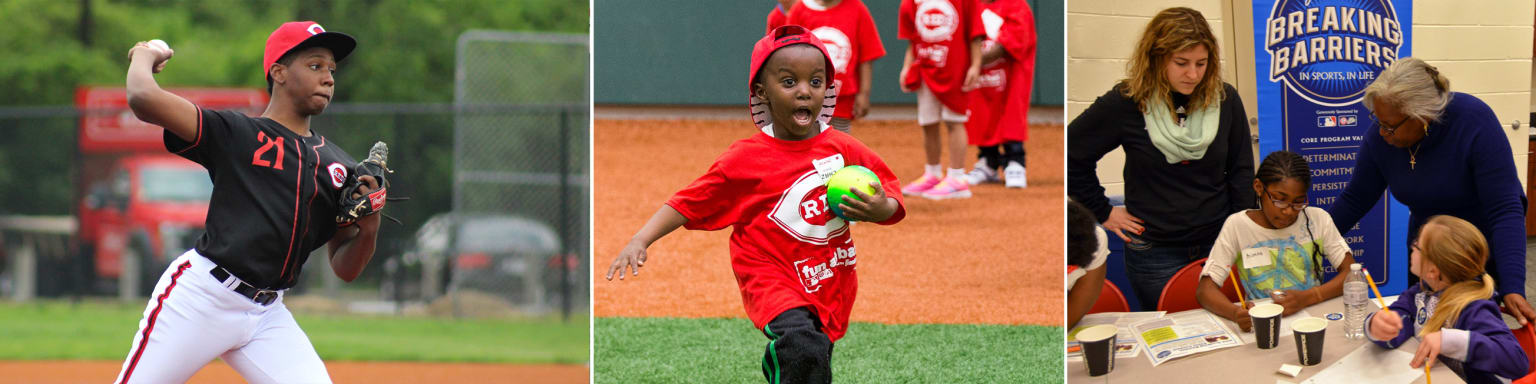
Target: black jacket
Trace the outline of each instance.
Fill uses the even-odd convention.
[[[1146,230],[1141,236],[1151,242],[1168,245],[1211,244],[1217,236],[1226,217],[1240,210],[1257,207],[1253,188],[1254,168],[1247,115],[1234,87],[1225,83],[1219,130],[1202,159],[1170,164],[1150,140],[1143,115],[1134,101],[1123,95],[1119,85],[1102,96],[1068,125],[1068,195],[1094,212],[1100,223],[1108,218],[1111,207],[1096,173],[1097,162],[1107,153],[1118,147],[1124,148],[1125,205],[1130,214],[1144,220]]]

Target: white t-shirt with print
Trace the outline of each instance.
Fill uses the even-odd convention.
[[[1351,249],[1343,237],[1337,230],[1331,217],[1324,209],[1308,206],[1293,224],[1281,229],[1264,228],[1249,217],[1246,211],[1232,214],[1225,221],[1201,274],[1210,277],[1220,287],[1229,281],[1232,266],[1240,256],[1244,261],[1241,265],[1251,273],[1259,273],[1261,282],[1250,281],[1245,272],[1243,281],[1244,295],[1253,299],[1269,297],[1271,291],[1279,289],[1304,289],[1324,283],[1313,278],[1308,265],[1274,265],[1298,257],[1310,259],[1312,247],[1321,243],[1324,258],[1336,269]],[[1279,279],[1281,287],[1265,282],[1269,279]]]

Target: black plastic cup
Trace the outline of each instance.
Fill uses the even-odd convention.
[[[1308,366],[1320,364],[1322,356],[1324,337],[1328,322],[1324,319],[1313,317],[1309,317],[1296,320],[1291,324],[1297,347],[1298,359],[1302,365]]]
[[[1102,376],[1114,370],[1116,336],[1118,329],[1115,325],[1106,324],[1090,327],[1080,331],[1075,335],[1082,348],[1084,359],[1090,376]]]
[[[1256,344],[1259,349],[1270,349],[1274,348],[1278,345],[1280,329],[1281,319],[1284,307],[1280,305],[1269,303],[1253,306],[1248,312],[1251,318],[1253,328],[1256,338]]]

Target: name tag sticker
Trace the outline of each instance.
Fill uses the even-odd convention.
[[[1243,264],[1244,268],[1250,269],[1272,265],[1272,260],[1270,256],[1270,248],[1251,248],[1242,250]]]
[[[828,157],[813,160],[813,164],[819,176],[820,176],[824,179],[828,178],[834,173],[843,168],[845,163],[842,154],[835,154]]]

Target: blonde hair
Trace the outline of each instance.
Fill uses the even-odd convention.
[[[1177,7],[1162,10],[1148,23],[1127,66],[1127,78],[1122,81],[1124,95],[1136,102],[1140,111],[1146,113],[1149,99],[1159,98],[1172,108],[1168,98],[1171,87],[1167,80],[1166,65],[1174,53],[1199,45],[1205,46],[1210,54],[1205,74],[1190,96],[1190,110],[1198,110],[1220,102],[1224,89],[1220,74],[1219,48],[1209,24],[1200,12],[1189,8]]]
[[[1459,318],[1462,310],[1471,302],[1490,298],[1494,293],[1494,281],[1485,271],[1485,264],[1489,256],[1489,248],[1483,235],[1475,226],[1464,220],[1452,216],[1438,215],[1430,218],[1421,228],[1419,246],[1421,254],[1421,263],[1426,262],[1434,265],[1440,272],[1442,279],[1451,283],[1441,294],[1433,313],[1420,331],[1419,336],[1437,331]]]
[[[1375,99],[1379,97],[1384,103],[1398,107],[1404,115],[1426,124],[1437,121],[1451,98],[1450,81],[1441,74],[1437,68],[1417,58],[1409,57],[1397,61],[1383,70],[1373,82],[1365,89],[1363,101],[1366,107],[1372,110],[1376,110]]]

